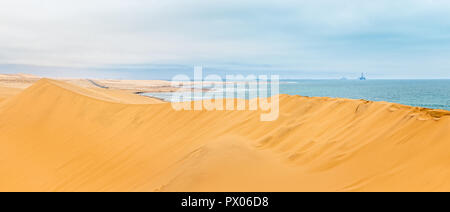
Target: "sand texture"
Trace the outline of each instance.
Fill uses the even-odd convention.
[[[450,112],[405,106],[391,103],[329,98],[315,98],[280,95],[280,118],[273,122],[259,122],[260,111],[174,111],[169,103],[163,103],[149,98],[97,88],[85,88],[66,82],[42,79],[23,90],[0,89],[0,191],[450,191]]]

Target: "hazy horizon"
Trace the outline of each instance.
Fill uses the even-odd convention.
[[[213,1],[201,0],[185,1],[93,0],[89,1],[59,0],[45,0],[37,2],[18,0],[13,2],[3,2],[0,14],[0,73],[26,73],[49,77],[121,79],[169,79],[178,74],[192,74],[194,66],[203,66],[206,74],[218,74],[223,76],[227,74],[277,74],[283,79],[338,79],[344,77],[355,80],[363,71],[371,79],[450,79],[450,2],[443,0],[404,0],[394,1],[342,0],[295,1],[255,0],[246,1],[228,0]]]

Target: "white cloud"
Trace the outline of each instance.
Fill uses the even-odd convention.
[[[221,67],[230,62],[238,64],[268,64],[288,70],[327,70],[339,72],[366,69],[386,74],[410,74],[412,70],[420,72],[418,68],[429,64],[430,73],[450,77],[446,60],[450,54],[450,30],[449,0],[404,0],[392,1],[346,0],[298,1],[252,0],[248,1],[228,0],[213,1],[207,0],[161,0],[44,0],[38,1],[20,0],[10,1],[2,0],[0,4],[0,63],[80,67],[94,67],[118,64],[168,63],[192,65],[199,64]],[[427,62],[431,60],[439,64]]]

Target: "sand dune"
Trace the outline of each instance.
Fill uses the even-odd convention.
[[[27,74],[0,74],[0,87],[5,88],[25,89],[26,88],[30,86],[39,80],[41,78],[36,76]]]
[[[42,79],[19,94],[0,102],[0,191],[450,191],[450,112],[417,108],[383,102],[325,98],[312,98],[284,95],[280,96],[280,118],[273,122],[259,122],[259,111],[174,111],[169,103],[149,104],[140,104],[126,94],[121,95],[111,94],[101,89],[88,89],[53,80]]]
[[[174,92],[179,90],[182,88],[173,87],[169,81],[159,80],[104,80],[98,79],[94,80],[88,79],[83,79],[70,78],[66,79],[59,79],[57,80],[81,87],[90,89],[107,88],[110,93],[135,93],[140,92],[144,93],[161,92]],[[36,82],[42,78],[40,77],[28,74],[0,74],[0,92],[2,88],[6,88],[23,89],[27,88],[32,85]],[[2,94],[0,93],[0,98]]]
[[[2,87],[0,87],[0,103],[4,100],[5,100],[18,94],[23,90],[19,88]]]

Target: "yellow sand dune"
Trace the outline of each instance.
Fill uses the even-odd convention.
[[[5,100],[20,93],[23,90],[19,88],[2,87],[0,85],[0,103],[4,100]]]
[[[91,90],[52,80],[42,79],[16,96],[0,102],[0,191],[450,191],[450,112],[417,108],[383,102],[325,98],[312,98],[284,95],[280,96],[280,118],[273,122],[259,122],[259,112],[251,111],[174,111],[169,103],[153,104],[134,104],[128,97],[108,94],[99,89]]]

